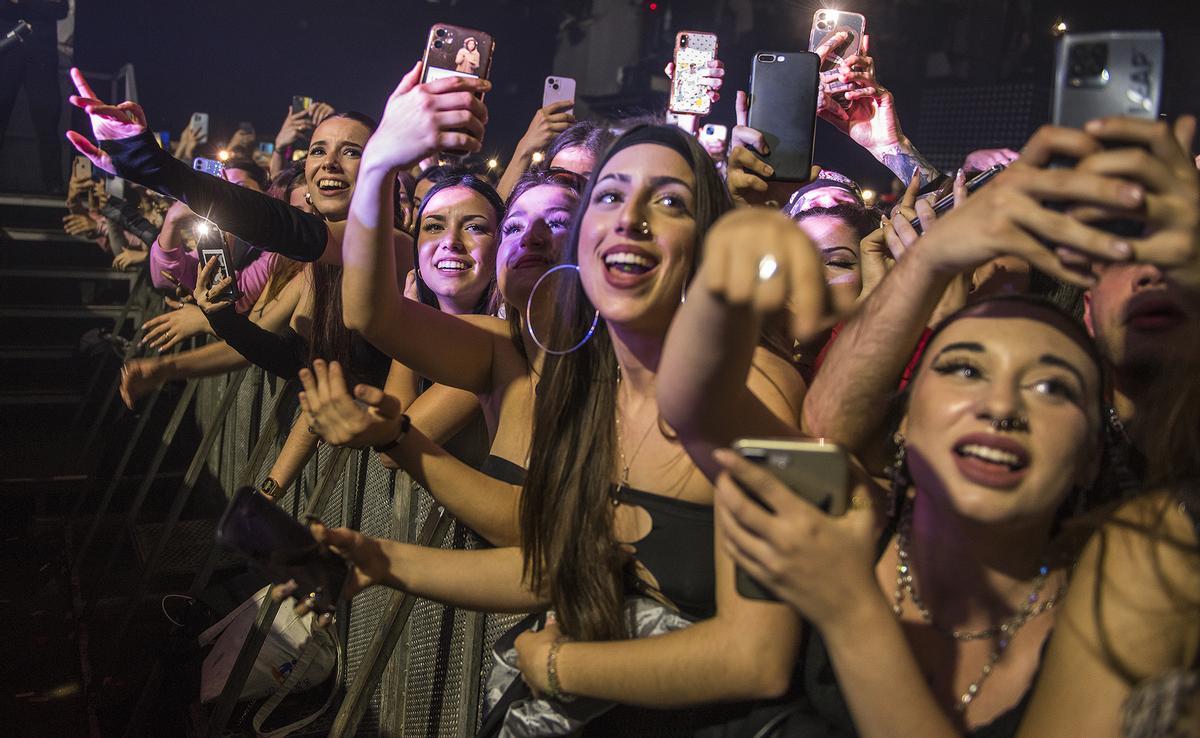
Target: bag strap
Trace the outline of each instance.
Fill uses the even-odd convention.
[[[270,584],[254,594],[216,623],[207,628],[197,636],[197,641],[200,647],[204,647],[215,641],[218,636],[249,608],[257,609],[269,594]]]
[[[308,725],[318,718],[329,708],[338,692],[341,683],[344,666],[344,651],[332,624],[324,634],[333,642],[336,655],[336,665],[333,684],[323,705],[309,716],[265,733],[260,729],[271,714],[298,685],[310,665],[320,651],[322,639],[317,636],[320,631],[313,632],[301,651],[294,666],[283,683],[258,710],[253,717],[252,724],[254,731],[259,738],[281,738]]]

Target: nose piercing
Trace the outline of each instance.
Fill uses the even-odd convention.
[[[644,220],[638,225],[639,232],[643,235],[648,235],[650,231],[650,227],[648,221]]]
[[[1024,416],[1018,416],[1016,417],[993,418],[990,424],[993,430],[1006,432],[1009,431],[1028,431],[1028,419]]]

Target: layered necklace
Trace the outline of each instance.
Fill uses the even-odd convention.
[[[992,640],[992,649],[979,676],[969,684],[954,706],[959,713],[964,713],[977,696],[1018,630],[1031,619],[1054,608],[1065,588],[1065,584],[1049,598],[1043,599],[1042,592],[1050,570],[1044,557],[1033,582],[1031,590],[1017,613],[994,627],[976,631],[955,630],[937,623],[929,609],[920,598],[914,580],[914,568],[910,557],[912,520],[912,504],[905,507],[898,524],[896,546],[897,555],[896,578],[892,609],[897,618],[901,616],[905,598],[909,599],[925,623],[959,641]]]

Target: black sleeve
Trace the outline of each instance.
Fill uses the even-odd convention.
[[[327,226],[319,217],[302,211],[286,203],[250,189],[240,187],[217,177],[199,172],[173,157],[158,145],[148,129],[137,136],[100,142],[100,146],[112,159],[117,175],[184,202],[195,212],[261,250],[278,253],[295,260],[307,262],[316,261],[324,251],[328,236]]]
[[[111,221],[118,223],[121,227],[130,232],[146,244],[147,248],[151,247],[158,235],[160,229],[156,227],[144,217],[138,207],[119,198],[110,197],[106,205],[100,209],[101,214]]]
[[[299,370],[305,365],[306,344],[303,338],[289,328],[284,335],[278,335],[262,328],[229,307],[206,315],[216,334],[250,362],[285,380],[297,379]]]

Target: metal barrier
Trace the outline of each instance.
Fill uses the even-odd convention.
[[[346,650],[342,682],[318,688],[340,690],[341,697],[324,717],[294,735],[404,735],[472,737],[480,721],[481,684],[492,659],[483,656],[510,616],[497,617],[454,609],[382,588],[371,588],[339,608],[336,626]],[[203,471],[229,496],[241,485],[254,484],[276,454],[296,414],[295,385],[282,383],[253,368],[221,377],[189,380],[170,411],[170,419],[129,509],[124,511],[124,529],[133,535],[154,480],[185,419],[193,416],[202,436],[143,566],[119,632],[125,636],[138,601],[155,589],[157,569],[170,554],[183,512]],[[323,444],[278,504],[294,515],[315,512],[330,526],[347,525],[370,535],[448,548],[472,548],[481,544],[474,534],[445,514],[409,476],[384,469],[373,452],[331,448]],[[241,650],[224,691],[210,712],[207,734],[222,735],[237,707],[237,701],[278,608],[268,601],[260,608],[254,629]],[[147,724],[168,665],[155,663],[142,691],[126,736],[154,734]],[[223,554],[214,543],[202,555],[188,593],[195,598],[205,589]],[[131,439],[100,504],[100,514],[106,513],[131,461],[136,439]],[[98,514],[74,560],[76,571],[96,550]],[[147,403],[134,434],[143,434],[149,415],[168,411],[160,401],[156,408]],[[111,570],[117,552],[109,550],[105,570]],[[82,513],[87,489],[76,503]]]

